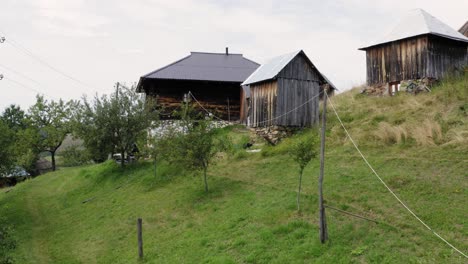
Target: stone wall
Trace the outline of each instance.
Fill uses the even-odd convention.
[[[270,143],[270,144],[275,145],[277,144],[283,139],[290,136],[300,128],[293,127],[279,126],[270,126],[268,127],[261,127],[251,128],[251,132],[257,134],[257,135],[262,137]]]
[[[431,92],[430,88],[438,81],[433,78],[423,78],[421,79],[409,80],[405,80],[400,82],[399,92],[405,92],[413,94],[417,94],[421,92]],[[361,93],[371,96],[385,96],[389,95],[389,84],[378,84],[380,85],[365,86],[361,89]]]

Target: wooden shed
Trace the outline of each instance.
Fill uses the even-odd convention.
[[[302,50],[295,52],[276,57],[261,66],[242,84],[249,95],[247,99],[248,103],[247,120],[247,124],[252,127],[277,126],[299,127],[310,126],[318,122],[319,108],[319,101],[323,85],[331,85],[330,94],[337,88],[322,74],[318,70]]]
[[[450,72],[462,69],[467,66],[468,58],[467,52],[468,44],[468,38],[450,27],[428,13],[421,9],[416,9],[409,12],[409,14],[401,20],[392,31],[380,40],[370,45],[359,49],[366,51],[367,77],[367,85],[372,86],[387,85],[389,95],[397,91],[401,81],[423,79],[440,79]]]
[[[178,109],[181,103],[185,99],[190,99],[189,91],[205,109],[223,120],[236,121],[240,120],[241,96],[242,92],[241,83],[254,71],[260,66],[257,63],[244,57],[240,54],[229,53],[226,47],[226,53],[191,52],[191,54],[175,62],[147,74],[141,77],[137,86],[137,91],[145,93],[147,97],[151,97],[156,98],[156,103],[164,107],[163,119],[171,119],[175,118],[172,114],[174,110]],[[204,111],[199,105],[195,105],[200,111]]]

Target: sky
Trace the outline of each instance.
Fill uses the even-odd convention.
[[[140,76],[187,56],[191,51],[218,52],[222,53],[227,46],[232,53],[241,53],[247,58],[262,64],[273,57],[301,49],[305,51],[314,64],[342,91],[365,82],[365,52],[357,50],[385,35],[399,19],[412,9],[420,7],[457,31],[467,20],[468,0],[404,0],[354,0],[318,1],[314,0],[286,1],[241,0],[235,1],[217,0],[162,0],[101,0],[97,1],[79,0],[2,0],[0,4],[0,36],[6,39],[0,46],[0,74],[4,76],[0,83],[0,111],[12,103],[26,109],[35,102],[36,93],[40,93],[49,99],[78,99],[85,95],[105,94],[113,91],[116,81],[130,85],[138,81]]]

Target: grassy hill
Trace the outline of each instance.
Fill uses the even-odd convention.
[[[61,169],[18,185],[8,192],[0,191],[0,216],[12,225],[17,245],[12,257],[19,263],[137,263],[136,219],[143,218],[145,263],[466,263],[466,259],[450,248],[419,223],[397,202],[372,173],[346,137],[331,109],[328,113],[326,164],[324,194],[327,205],[377,220],[378,224],[327,209],[329,240],[324,246],[318,240],[318,212],[317,185],[319,161],[315,160],[306,168],[303,180],[302,214],[296,212],[297,167],[287,155],[289,139],[274,147],[262,146],[261,153],[245,153],[239,150],[235,156],[219,155],[217,163],[209,169],[210,193],[204,193],[200,175],[182,170],[175,165],[161,164],[155,177],[152,163],[143,163],[121,170],[113,163]],[[464,252],[468,252],[467,200],[468,194],[468,81],[466,77],[444,81],[430,93],[416,96],[402,94],[394,97],[373,98],[360,95],[357,89],[335,96],[332,100],[345,125],[371,164],[392,189],[434,230]],[[223,129],[240,145],[249,132],[240,127]],[[318,133],[309,129],[306,133]]]

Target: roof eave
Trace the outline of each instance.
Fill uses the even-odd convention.
[[[452,37],[446,35],[435,33],[425,33],[421,34],[408,37],[397,39],[385,42],[379,43],[357,49],[360,50],[364,51],[366,50],[377,46],[384,45],[394,42],[405,40],[422,36],[428,35],[432,35],[444,38],[462,42],[468,43],[468,40]]]

